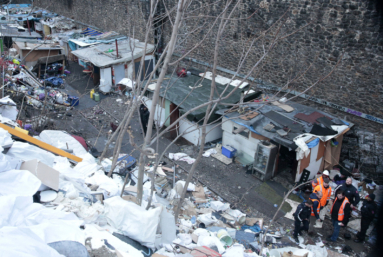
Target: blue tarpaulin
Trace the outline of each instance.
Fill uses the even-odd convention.
[[[244,225],[241,227],[241,231],[243,231],[247,229],[248,229],[254,232],[259,232],[261,231],[261,227],[260,229],[259,225],[256,224],[252,226]]]
[[[44,80],[51,83],[55,86],[61,86],[59,85],[63,84],[63,80],[64,79],[55,77],[51,77]]]
[[[87,28],[80,33],[86,35],[90,36],[94,36],[101,35],[102,33],[98,31],[88,27],[89,28]]]

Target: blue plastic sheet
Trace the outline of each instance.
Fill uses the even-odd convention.
[[[312,148],[318,145],[319,143],[319,138],[317,138],[312,141],[308,143],[307,144],[308,148]]]
[[[247,229],[248,229],[254,232],[260,232],[261,230],[261,229],[258,224],[256,224],[252,226],[244,225],[241,227],[241,231],[243,231]]]
[[[63,84],[63,80],[64,79],[55,77],[51,77],[44,80],[51,83],[55,86],[61,86],[59,85]]]

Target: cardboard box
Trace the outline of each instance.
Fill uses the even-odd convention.
[[[28,170],[38,178],[41,180],[42,184],[57,191],[59,190],[59,172],[56,170],[37,160],[38,159],[33,159],[35,160],[26,161],[21,164],[20,169],[21,170]]]
[[[362,186],[364,191],[368,193],[369,194],[373,194],[375,190],[376,186],[375,185],[374,189],[372,189],[368,188],[366,183],[367,182],[363,181],[359,183],[358,182],[358,187]]]
[[[129,195],[124,195],[126,196],[122,196],[122,200],[123,199],[127,201],[130,201],[136,203],[137,203],[137,198],[135,196]]]

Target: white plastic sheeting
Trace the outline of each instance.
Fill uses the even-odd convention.
[[[92,237],[92,248],[93,246],[93,240],[98,241],[103,241],[105,240],[117,250],[124,253],[130,254],[126,256],[133,257],[142,257],[144,256],[141,252],[130,245],[122,241],[108,232],[102,228],[98,226],[93,224],[90,224],[85,226],[85,231],[86,238],[88,237]]]
[[[40,133],[40,139],[44,142],[61,149],[67,149],[67,145],[68,143],[68,148],[73,150],[73,154],[77,156],[81,156],[87,153],[85,149],[75,138],[63,131],[55,130],[45,130]]]
[[[25,161],[36,159],[49,166],[52,167],[54,163],[55,156],[51,153],[40,148],[27,143],[18,142],[14,142],[12,146],[6,155],[15,158]]]
[[[105,215],[109,224],[115,228],[120,229],[123,234],[141,243],[141,244],[150,248],[154,248],[157,228],[159,223],[162,206],[156,208],[147,210],[143,207],[139,206],[132,202],[124,200],[118,196],[115,196],[104,201],[105,211]]]
[[[41,181],[35,176],[31,172],[24,170],[11,170],[4,172],[0,172],[0,195],[10,195],[29,196],[33,195],[38,190],[41,185]]]
[[[0,146],[5,146],[13,143],[13,141],[11,137],[11,134],[7,131],[2,128],[0,128]]]
[[[27,228],[5,227],[0,229],[0,242],[1,256],[8,257],[8,256],[27,257],[43,256],[58,257],[65,257],[49,246],[39,237]]]
[[[18,113],[15,102],[7,96],[1,99],[0,100],[0,114],[1,116],[11,120],[14,121],[16,121],[17,115]]]

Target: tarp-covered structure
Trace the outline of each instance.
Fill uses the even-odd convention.
[[[168,100],[179,107],[181,112],[185,112],[209,101],[212,81],[208,79],[205,79],[195,75],[189,75],[185,77],[169,76],[161,83],[160,96]],[[239,102],[241,97],[241,89],[238,89],[233,92],[234,87],[230,86],[223,95],[226,99],[222,100],[222,102],[227,103],[234,104]],[[204,118],[208,106],[206,105],[190,113],[187,117],[190,121],[199,122]],[[216,90],[213,99],[217,99],[225,89],[227,85],[216,83]],[[260,93],[255,92],[246,95],[244,101],[248,101],[257,97]],[[214,121],[220,116],[215,113],[211,116],[209,121]],[[220,104],[216,106],[216,111],[228,107]],[[149,84],[149,90],[154,88]]]
[[[144,50],[145,43],[132,39],[124,40],[118,41],[118,58],[115,43],[105,44],[100,44],[95,46],[77,50],[72,52],[72,54],[83,60],[91,63],[96,66],[101,68],[110,66],[115,64],[122,63],[126,63],[137,58],[150,53],[154,52],[154,45],[150,44],[147,44],[145,53]]]

